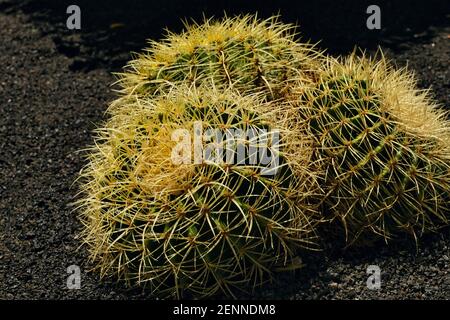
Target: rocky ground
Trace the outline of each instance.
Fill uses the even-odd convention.
[[[26,14],[18,10],[9,10],[7,14],[0,12],[0,258],[0,299],[133,299],[150,298],[148,294],[139,290],[128,290],[119,285],[99,281],[98,276],[88,271],[90,267],[84,249],[77,250],[80,242],[76,238],[80,225],[70,205],[77,191],[73,183],[84,162],[79,150],[92,143],[91,131],[102,121],[107,104],[114,96],[110,86],[114,79],[107,67],[93,67],[81,72],[72,67],[77,57],[69,57],[60,51],[52,36]],[[332,247],[317,255],[302,257],[306,267],[295,274],[279,276],[275,284],[267,286],[256,294],[242,298],[287,299],[450,299],[450,229],[445,229],[442,234],[427,236],[416,249],[415,243],[405,242],[388,246],[380,243],[369,249],[338,250]],[[431,30],[434,35],[425,41],[407,44],[400,50],[391,51],[389,47],[383,47],[398,66],[407,65],[417,73],[422,88],[431,86],[438,102],[450,106],[450,71],[448,66],[450,54],[450,27],[440,26]],[[381,270],[381,290],[369,290],[366,285],[368,265],[378,265]],[[78,265],[81,269],[81,290],[68,290],[66,284],[69,265]]]

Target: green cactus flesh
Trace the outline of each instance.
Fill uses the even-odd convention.
[[[382,90],[378,90],[374,72],[382,72],[374,67],[371,72],[361,76],[357,71],[339,72],[324,76],[315,89],[313,94],[308,96],[310,112],[309,124],[312,131],[317,137],[318,157],[326,160],[326,185],[329,194],[326,200],[326,209],[342,221],[351,240],[356,240],[361,234],[363,239],[375,238],[380,236],[386,239],[395,238],[401,231],[415,234],[437,229],[449,222],[450,180],[449,149],[436,137],[426,137],[418,132],[409,132],[404,125],[409,119],[398,119],[395,112],[390,112],[388,104],[394,104],[395,100],[387,101]],[[395,81],[398,76],[389,76],[389,71],[384,70],[386,81]],[[448,136],[448,129],[443,128],[442,134]],[[411,89],[408,94],[417,95]]]

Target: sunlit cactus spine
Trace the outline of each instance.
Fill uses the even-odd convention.
[[[431,99],[428,91],[416,89],[416,81],[413,74],[403,69],[395,70],[384,57],[372,59],[353,55],[341,60],[329,58],[315,86],[307,90],[301,85],[296,98],[301,117],[305,119],[311,131],[316,137],[317,150],[315,158],[325,163],[326,177],[324,184],[327,195],[324,201],[324,212],[341,222],[348,241],[362,243],[382,238],[386,240],[399,237],[406,232],[416,237],[449,224],[450,212],[450,125],[446,115]]]
[[[262,95],[242,96],[232,90],[217,90],[212,86],[193,88],[179,86],[168,94],[152,99],[142,99],[129,108],[130,113],[114,116],[98,133],[95,146],[89,152],[89,163],[82,173],[82,197],[79,203],[84,229],[82,236],[102,276],[113,276],[130,284],[148,287],[154,296],[166,298],[195,297],[200,298],[218,294],[233,297],[242,290],[251,290],[270,279],[273,270],[296,267],[291,261],[292,250],[297,247],[316,248],[314,228],[318,220],[315,209],[309,198],[317,189],[317,177],[310,167],[311,143],[289,118],[293,118],[295,110],[288,112],[286,106],[265,103]],[[203,156],[202,161],[195,161],[196,150],[179,148],[180,140],[192,144],[192,139],[183,140],[183,133],[194,133],[200,121],[203,130],[213,129],[225,133],[237,129],[245,133],[249,130],[266,137],[266,130],[280,130],[280,141],[277,147],[267,142],[269,153],[278,158],[275,167],[250,159],[249,149],[257,141],[244,135],[236,141],[248,152],[243,163],[229,162],[215,151],[216,159]],[[200,140],[201,147],[222,146],[226,150],[235,150],[227,137],[226,142]],[[263,171],[270,167],[272,172]]]
[[[112,105],[112,109],[123,106],[126,99],[133,99],[137,96],[152,96],[167,92],[172,87],[182,83],[200,85],[204,79],[213,80],[217,86],[233,87],[242,93],[261,92],[267,99],[272,100],[284,95],[288,91],[293,80],[308,82],[317,68],[321,55],[311,44],[295,42],[294,26],[278,22],[278,16],[261,21],[255,16],[247,15],[232,18],[226,17],[220,20],[209,19],[202,24],[186,24],[186,31],[180,34],[170,33],[161,41],[151,41],[149,47],[128,64],[119,81],[123,98]]]

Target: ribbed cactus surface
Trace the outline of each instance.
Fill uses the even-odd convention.
[[[185,32],[178,34],[170,33],[161,41],[151,41],[149,47],[131,61],[120,77],[119,83],[125,99],[132,99],[136,96],[152,96],[165,93],[171,88],[180,84],[200,85],[204,79],[213,80],[216,86],[232,87],[243,93],[259,92],[264,94],[267,99],[272,100],[284,95],[290,87],[289,82],[302,80],[308,82],[315,71],[321,54],[311,45],[294,41],[293,26],[280,23],[276,16],[262,21],[252,15],[216,20],[207,20],[202,24],[186,25]],[[123,107],[123,101],[119,99],[112,106]]]
[[[315,86],[309,90],[301,89],[301,116],[306,120],[317,141],[317,158],[325,162],[326,170],[325,188],[328,193],[325,203],[326,211],[342,221],[350,240],[363,236],[379,236],[389,239],[404,231],[416,235],[448,224],[450,196],[450,126],[443,111],[433,104],[427,92],[417,90],[413,75],[403,70],[395,70],[384,58],[373,61],[353,55],[340,62],[330,58]]]
[[[149,287],[155,295],[165,297],[179,297],[186,296],[203,297],[218,293],[233,295],[237,288],[244,290],[252,288],[269,279],[274,268],[288,266],[293,246],[313,247],[314,229],[317,217],[307,198],[315,189],[315,179],[309,168],[310,145],[286,124],[279,107],[263,104],[261,96],[244,97],[230,90],[218,92],[211,87],[192,90],[184,85],[169,94],[156,99],[142,101],[133,108],[134,113],[115,117],[109,121],[114,123],[101,130],[91,154],[90,162],[83,175],[84,198],[80,201],[85,225],[84,238],[90,249],[93,258],[104,275],[115,275],[122,279]],[[303,154],[303,160],[290,164],[290,149]],[[260,153],[254,158],[254,150],[267,152],[277,162],[263,161]],[[199,143],[203,149],[201,162],[195,159],[195,143]],[[195,142],[195,130],[210,131],[208,142],[203,135]],[[271,129],[280,130],[280,139],[276,146],[271,135]],[[219,140],[212,132],[220,133],[227,138]],[[226,159],[227,150],[232,156]]]

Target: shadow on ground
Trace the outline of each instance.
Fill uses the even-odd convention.
[[[45,32],[51,35],[60,52],[70,57],[76,57],[70,68],[74,70],[87,70],[99,67],[105,67],[111,70],[118,70],[130,59],[129,51],[139,51],[145,46],[147,38],[158,39],[162,37],[164,28],[177,32],[183,29],[182,19],[193,19],[200,22],[205,17],[222,17],[225,11],[228,15],[258,13],[262,18],[280,13],[284,22],[299,24],[302,37],[313,42],[321,42],[319,47],[326,48],[331,53],[347,53],[356,46],[371,50],[380,45],[395,50],[403,50],[415,44],[429,40],[434,34],[434,28],[448,23],[450,8],[446,0],[424,0],[400,1],[386,0],[368,1],[321,0],[307,1],[302,0],[294,1],[286,0],[272,1],[182,0],[153,1],[143,0],[93,0],[0,0],[0,8],[7,12],[20,9],[31,17]],[[72,4],[77,4],[82,10],[82,30],[69,31],[66,27],[66,8]],[[365,24],[369,14],[365,13],[370,4],[377,4],[381,10],[381,30],[369,30]]]

